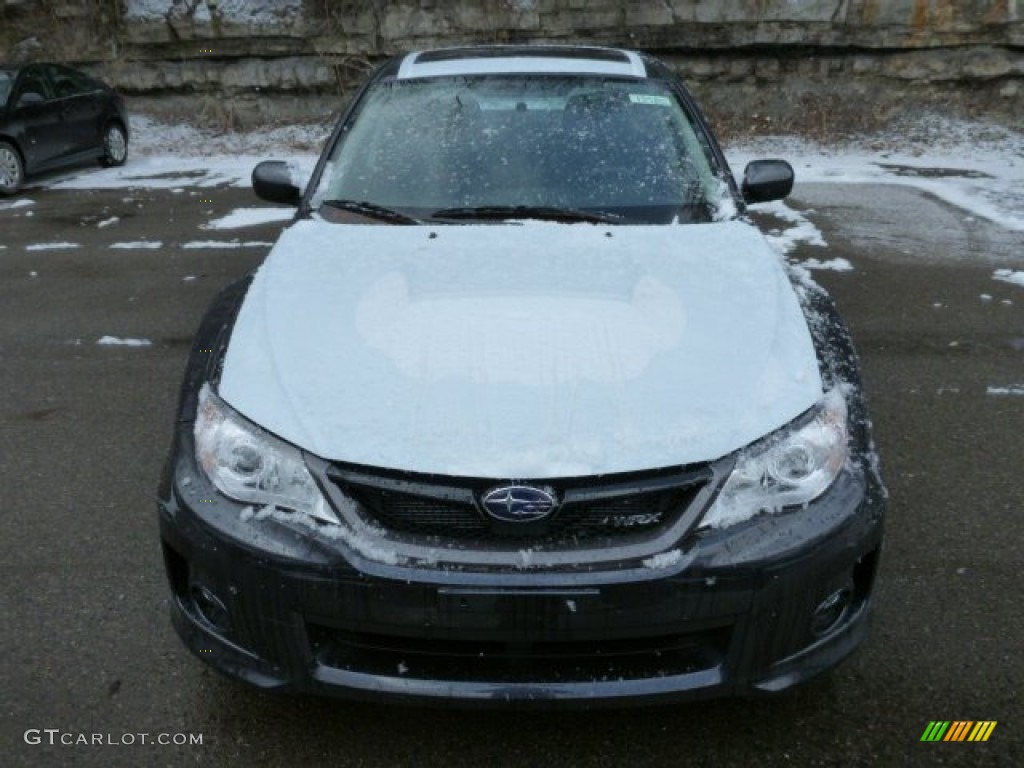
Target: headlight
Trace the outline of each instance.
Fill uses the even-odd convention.
[[[826,395],[813,416],[741,451],[734,468],[702,522],[701,526],[720,528],[744,521],[762,512],[776,512],[782,508],[806,504],[819,496],[829,488],[842,469],[848,457],[847,411],[845,399],[839,389],[834,389]]]
[[[218,397],[205,383],[199,395],[199,405],[194,429],[196,459],[216,488],[225,495],[236,500],[264,506],[269,505],[307,514],[328,522],[338,523],[310,474],[298,449],[278,439],[245,420]]]

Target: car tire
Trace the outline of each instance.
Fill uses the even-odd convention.
[[[24,180],[24,165],[19,152],[11,143],[0,141],[0,196],[7,196],[15,194],[20,188]]]
[[[100,159],[100,164],[105,167],[114,167],[123,165],[127,157],[127,137],[124,129],[119,123],[111,122],[104,128],[102,145],[103,153]]]

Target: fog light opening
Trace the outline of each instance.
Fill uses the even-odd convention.
[[[815,609],[812,615],[811,632],[815,637],[820,637],[828,633],[840,624],[850,608],[853,591],[852,586],[848,585],[828,595]]]
[[[225,605],[210,589],[203,585],[194,583],[191,587],[189,593],[197,614],[202,621],[220,634],[227,634],[230,628],[229,614]]]

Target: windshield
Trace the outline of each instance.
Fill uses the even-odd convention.
[[[709,147],[671,90],[661,82],[581,76],[505,75],[439,78],[378,83],[365,95],[356,117],[332,152],[314,197],[314,206],[335,201],[357,201],[422,218],[471,218],[476,211],[513,208],[526,219],[535,208],[550,217],[552,211],[586,212],[604,214],[635,222],[707,221],[714,217],[728,188],[715,174]]]
[[[11,91],[13,87],[15,74],[14,72],[5,70],[0,70],[0,107],[5,106]]]

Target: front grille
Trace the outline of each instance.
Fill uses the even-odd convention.
[[[410,481],[332,470],[328,475],[348,497],[356,502],[360,513],[368,523],[390,532],[468,544],[488,544],[511,540],[525,541],[531,546],[554,548],[580,545],[600,540],[625,540],[661,530],[675,523],[688,509],[711,475],[706,467],[619,478],[527,482],[523,484],[552,488],[560,502],[557,511],[547,519],[532,523],[499,523],[483,512],[478,503],[481,494],[500,483],[490,481],[468,480],[455,486],[423,481]]]
[[[383,676],[438,680],[516,683],[574,682],[612,680],[636,680],[692,673],[715,668],[722,664],[730,642],[731,630],[727,627],[645,638],[530,642],[513,643],[445,638],[413,638],[350,632],[316,624],[306,624],[313,657],[322,666]]]

